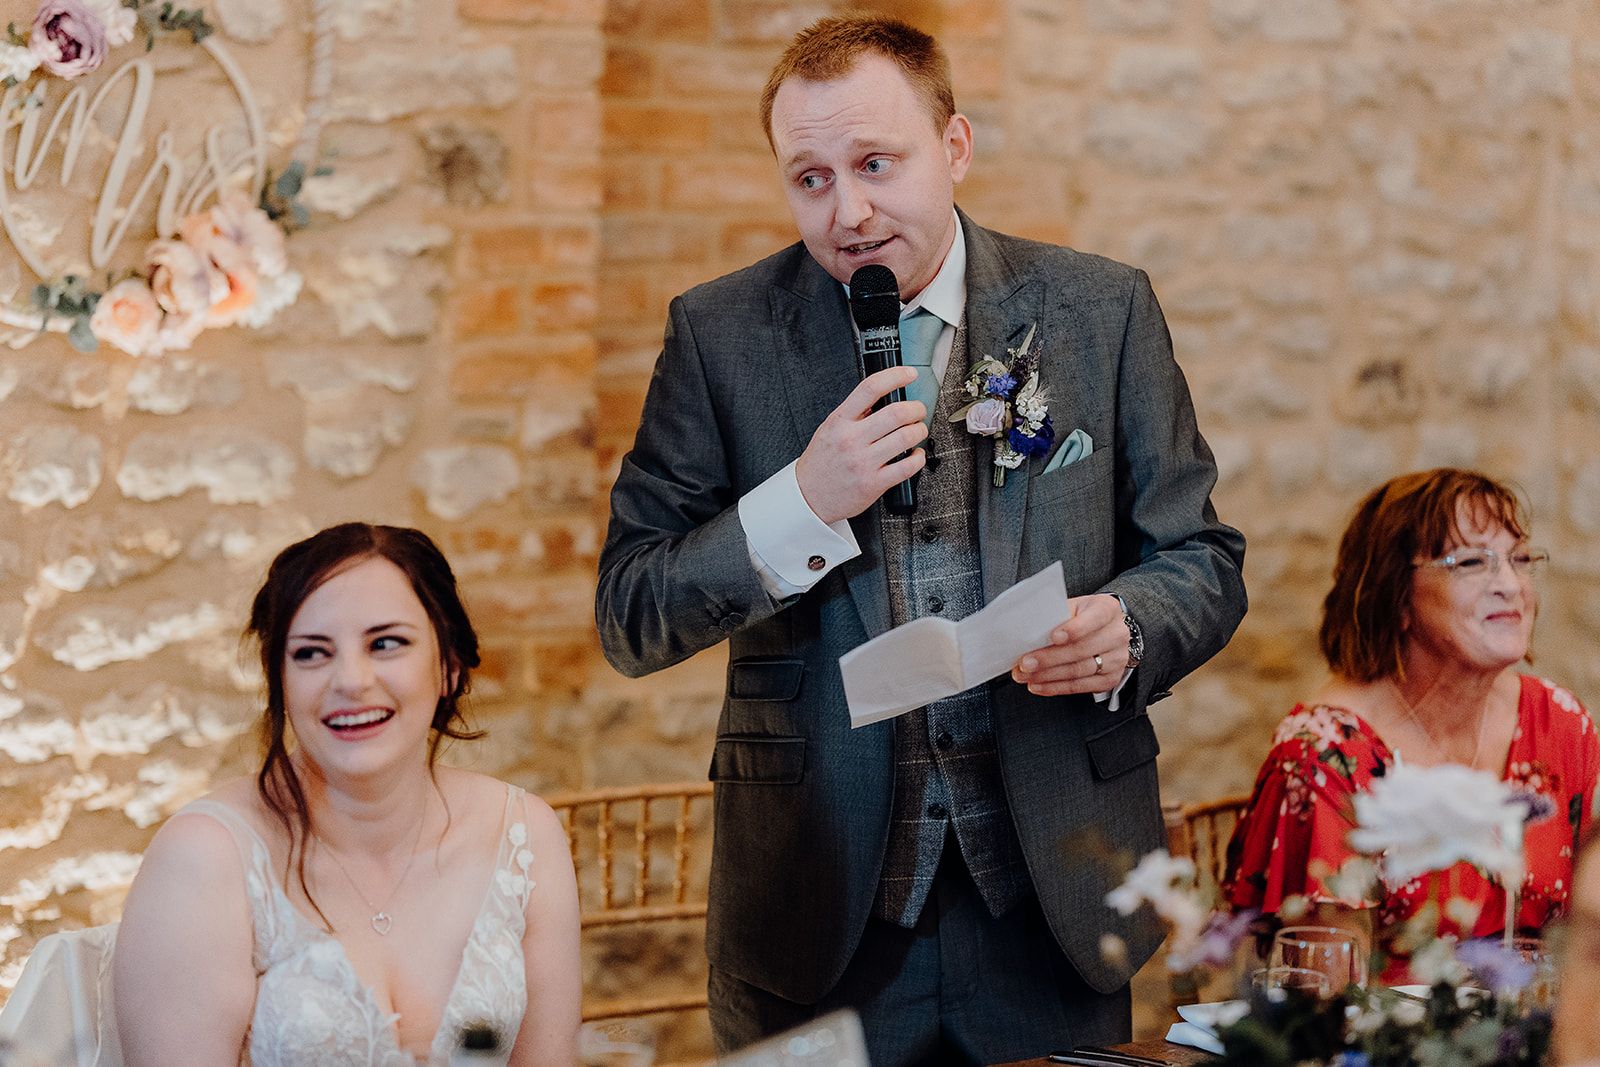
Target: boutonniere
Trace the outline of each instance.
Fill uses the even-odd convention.
[[[1029,329],[1020,347],[1007,350],[1008,362],[985,356],[973,365],[964,387],[967,396],[972,398],[949,418],[951,422],[964,421],[970,434],[994,438],[993,486],[1003,487],[1007,470],[1017,469],[1026,459],[1047,454],[1054,439],[1054,430],[1048,413],[1046,393],[1039,386],[1038,359],[1032,348],[1036,324]]]

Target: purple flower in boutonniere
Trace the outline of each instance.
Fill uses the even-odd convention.
[[[987,356],[977,361],[970,370],[964,389],[970,401],[951,416],[951,422],[963,421],[971,434],[994,438],[994,486],[1004,486],[1006,470],[1018,468],[1027,459],[1047,454],[1054,440],[1054,427],[1049,417],[1045,393],[1039,386],[1038,360],[1031,347],[1037,328],[1031,326],[1020,347],[1008,350],[1008,363]]]

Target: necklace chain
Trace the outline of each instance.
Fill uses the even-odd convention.
[[[1437,756],[1441,757],[1445,762],[1451,762],[1446,751],[1407,699],[1397,683],[1391,678],[1389,682],[1402,709],[1427,740]],[[1468,767],[1476,768],[1480,765],[1488,720],[1489,705],[1486,701],[1480,711],[1475,744]]]
[[[354,891],[372,912],[369,922],[376,933],[384,937],[392,927],[393,920],[387,909],[403,884],[416,859],[426,813],[425,806],[423,816],[419,817],[417,833],[407,862],[381,905],[375,905],[362,889],[338,855],[319,835],[313,834],[314,838],[334,862]]]

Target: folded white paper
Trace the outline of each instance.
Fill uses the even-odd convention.
[[[893,717],[955,694],[1009,671],[1024,653],[1049,645],[1051,632],[1070,617],[1061,562],[1056,562],[998,595],[992,603],[959,622],[926,616],[893,629],[846,653],[840,660],[852,728]]]

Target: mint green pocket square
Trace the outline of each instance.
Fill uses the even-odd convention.
[[[1074,429],[1061,443],[1045,466],[1043,473],[1048,473],[1086,458],[1093,453],[1093,439],[1081,429]]]

